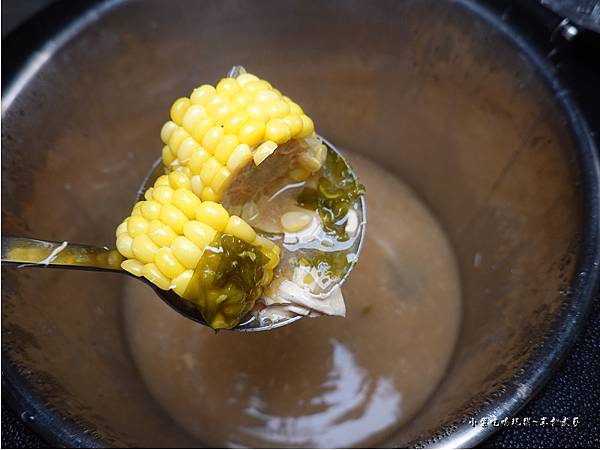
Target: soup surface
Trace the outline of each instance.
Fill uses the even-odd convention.
[[[460,287],[457,263],[442,229],[409,188],[387,171],[363,158],[352,156],[350,160],[367,190],[366,199],[368,224],[365,244],[358,264],[343,289],[347,310],[347,318],[327,317],[309,319],[269,332],[246,334],[223,331],[218,334],[179,315],[157,299],[150,288],[132,279],[126,287],[124,303],[125,323],[131,351],[144,382],[161,407],[184,429],[206,445],[217,447],[325,447],[372,446],[408,421],[424,405],[441,379],[450,359],[458,332],[460,315]]]

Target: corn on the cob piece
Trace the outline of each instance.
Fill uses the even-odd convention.
[[[201,199],[221,202],[235,180],[238,187],[233,189],[239,194],[247,183],[246,177],[238,177],[244,172],[252,171],[253,185],[264,187],[266,182],[279,181],[286,175],[293,181],[302,181],[320,169],[326,155],[326,149],[315,135],[313,120],[304,113],[300,106],[282,94],[269,83],[249,73],[244,73],[234,78],[224,78],[215,87],[206,84],[194,89],[189,98],[184,97],[175,101],[171,109],[171,119],[161,129],[161,138],[163,142],[163,162],[169,171],[180,171],[190,176],[193,190]],[[255,174],[257,166],[261,167],[262,177]],[[239,198],[237,204],[243,204],[245,198]]]
[[[136,276],[144,277],[163,290],[172,290],[180,296],[197,304],[208,324],[214,328],[232,328],[251,309],[263,288],[269,284],[273,275],[273,270],[279,262],[280,249],[270,241],[257,235],[253,228],[242,219],[228,213],[222,205],[211,201],[201,201],[191,190],[192,183],[189,177],[178,171],[157,178],[153,186],[146,191],[144,200],[135,204],[131,213],[116,229],[116,244],[119,251],[126,259],[120,267]],[[229,266],[244,267],[245,272],[241,275],[226,271]],[[215,253],[216,247],[227,250]]]

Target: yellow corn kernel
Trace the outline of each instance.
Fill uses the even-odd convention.
[[[217,93],[209,99],[207,103],[206,104],[206,108],[210,115],[214,109],[220,105],[227,103],[231,100],[229,98],[227,95],[219,94]]]
[[[290,113],[294,115],[299,115],[299,116],[304,114],[304,112],[300,106],[287,97],[284,96],[283,99],[290,107]]]
[[[314,155],[317,160],[322,164],[325,162],[327,154],[327,147],[324,145],[320,145],[316,151]]]
[[[293,137],[294,137],[301,131],[303,126],[303,122],[300,116],[296,115],[289,115],[287,116],[282,118],[281,120],[283,120],[290,128],[292,138]]]
[[[258,81],[259,79],[258,77],[252,74],[248,73],[244,73],[239,75],[238,74],[237,81],[241,87],[242,85],[242,87],[248,83],[254,81]]]
[[[117,237],[121,234],[126,233],[127,233],[127,219],[126,219],[118,226],[115,233]]]
[[[168,144],[170,148],[172,153],[177,156],[178,149],[181,144],[189,135],[183,128],[177,128],[171,135],[170,139]]]
[[[133,238],[139,235],[147,232],[148,226],[148,221],[141,216],[133,216],[128,219],[127,224],[127,228],[129,235]]]
[[[191,103],[195,105],[204,105],[216,94],[216,90],[212,85],[205,84],[193,90],[192,95],[191,93],[190,99]]]
[[[267,124],[265,130],[265,139],[271,140],[278,144],[283,144],[289,141],[291,137],[291,132],[290,128],[285,121],[275,118],[277,119],[271,119]]]
[[[210,157],[204,164],[200,172],[200,176],[203,183],[206,186],[210,184],[217,171],[221,166],[217,159],[214,157]]]
[[[276,245],[274,245],[270,250],[272,254],[279,258],[281,254],[281,248]]]
[[[148,230],[148,235],[153,242],[160,247],[164,247],[170,245],[177,235],[171,228],[159,220],[154,220],[150,222]]]
[[[245,111],[237,110],[228,117],[223,124],[224,132],[228,134],[237,135],[240,129],[244,122],[248,119],[248,115]]]
[[[231,181],[232,177],[231,173],[227,167],[220,167],[217,171],[213,178],[211,182],[211,186],[217,197],[220,197],[225,189],[226,189]]]
[[[175,278],[171,280],[170,288],[178,295],[182,298],[186,291],[193,274],[194,270],[186,270]]]
[[[196,215],[196,219],[210,226],[218,231],[223,231],[226,226],[230,216],[222,205],[211,201],[205,201],[197,208]]]
[[[172,249],[167,247],[162,248],[158,249],[154,256],[154,262],[157,267],[167,278],[171,279],[176,277],[180,275],[185,269],[185,268],[177,259],[174,255]]]
[[[272,269],[270,270],[265,270],[263,274],[263,276],[261,280],[261,285],[266,286],[270,284],[273,278],[273,273]]]
[[[191,188],[191,183],[189,178],[185,174],[177,172],[172,172],[168,175],[169,179],[169,183],[171,188],[176,189],[182,188],[189,189]]]
[[[164,224],[169,226],[174,232],[178,234],[182,234],[184,226],[189,220],[185,214],[175,206],[171,204],[164,204],[161,209],[160,219]]]
[[[154,200],[150,200],[145,202],[141,207],[142,215],[146,220],[150,221],[156,219],[158,219],[162,205]]]
[[[134,206],[132,210],[131,216],[141,215],[141,207],[142,201],[138,201]]]
[[[253,157],[252,152],[247,144],[239,144],[234,150],[227,160],[227,166],[229,170],[233,173],[235,173],[251,161]]]
[[[167,121],[163,126],[160,133],[161,139],[164,144],[167,144],[172,134],[178,127],[174,122],[170,121]]]
[[[247,83],[246,83],[242,86],[244,91],[256,94],[261,91],[265,90],[270,89],[272,88],[271,84],[264,80],[257,80],[255,81],[251,81]]]
[[[164,205],[170,203],[174,192],[170,186],[158,186],[154,188],[152,195],[152,199]]]
[[[149,189],[148,188],[144,194],[144,198],[149,201],[152,200],[152,194],[154,189],[155,188],[151,187]],[[144,205],[140,205],[140,212],[141,210],[141,206],[143,206]]]
[[[201,105],[191,105],[187,110],[183,117],[182,124],[183,128],[191,134],[201,118],[207,116],[207,111],[205,107]]]
[[[303,122],[303,126],[302,130],[298,135],[297,137],[300,138],[306,137],[311,135],[314,131],[314,124],[312,120],[307,115],[303,114],[300,116]]]
[[[250,105],[254,100],[254,95],[250,93],[241,91],[233,96],[232,95],[231,101],[240,108],[244,108],[244,109]]]
[[[298,159],[299,163],[306,169],[310,172],[313,173],[317,171],[321,168],[321,162],[316,158],[306,153],[302,153]]]
[[[168,175],[160,175],[162,176],[158,177],[154,184],[154,187],[165,186],[169,186],[169,180]]]
[[[191,133],[193,138],[198,142],[201,142],[203,138],[206,133],[214,124],[212,119],[208,116],[203,116],[198,119]]]
[[[312,221],[312,216],[307,213],[299,211],[291,211],[282,215],[280,219],[281,224],[284,230],[290,232],[296,232],[301,230],[307,227]]]
[[[132,244],[132,250],[134,255],[136,259],[143,263],[148,263],[152,262],[154,258],[154,254],[158,251],[159,247],[151,240],[147,234],[143,234],[135,237]]]
[[[238,110],[236,106],[230,102],[222,104],[212,110],[212,117],[216,125],[222,126],[226,122],[230,115],[234,114]]]
[[[228,134],[221,139],[215,150],[214,156],[221,164],[225,165],[228,158],[235,148],[239,143],[237,136]]]
[[[204,251],[201,249],[188,238],[184,236],[179,236],[172,241],[171,248],[173,253],[179,262],[188,269],[195,269]]]
[[[190,107],[191,103],[189,99],[185,97],[176,100],[173,104],[170,111],[170,116],[172,121],[178,125],[182,125],[183,118],[186,111]]]
[[[174,171],[184,175],[189,178],[193,175],[192,174],[191,169],[187,166],[176,166],[174,169]]]
[[[247,224],[244,220],[237,216],[231,215],[224,230],[224,233],[231,234],[248,243],[253,243],[256,237],[256,233],[251,226]]]
[[[199,248],[202,250],[214,240],[217,231],[209,225],[200,221],[189,221],[184,228],[184,236],[188,238],[192,242]]]
[[[154,263],[149,263],[144,266],[143,276],[159,288],[163,290],[169,290],[170,286],[170,280],[166,277],[162,273]]]
[[[246,109],[247,114],[250,118],[260,122],[266,122],[271,118],[268,111],[267,106],[261,103],[251,103]]]
[[[203,190],[204,186],[199,175],[195,175],[191,177],[192,192],[193,192],[196,196],[200,198]]]
[[[215,202],[219,199],[218,198],[211,186],[206,186],[205,188],[204,186],[201,196],[201,200],[204,201],[210,201]]]
[[[127,259],[121,263],[121,268],[126,271],[134,275],[138,277],[144,276],[143,275],[144,264],[138,260],[132,259]]]
[[[193,174],[199,174],[204,164],[207,160],[211,158],[211,154],[201,147],[199,147],[192,156],[189,162],[189,167]]]
[[[254,100],[260,103],[268,103],[272,101],[275,101],[280,100],[280,96],[272,90],[265,90],[257,93]]]
[[[213,154],[219,142],[224,134],[223,128],[220,126],[214,126],[207,130],[202,140],[202,145],[205,150],[212,154]]]
[[[217,93],[223,94],[229,96],[231,96],[239,92],[242,89],[236,79],[232,78],[225,78],[220,80],[216,87]]]
[[[310,175],[309,171],[303,168],[298,167],[298,168],[291,170],[288,175],[292,182],[298,182],[306,180]]]
[[[162,150],[162,157],[163,163],[165,166],[169,166],[176,159],[169,147],[169,146],[165,145]]]
[[[273,251],[272,249],[276,247],[278,248],[276,244],[268,239],[262,236],[256,235],[255,239],[252,243],[252,244],[261,248],[265,252],[269,251]]]
[[[196,149],[201,146],[190,136],[183,141],[180,146],[178,150],[178,154],[177,158],[180,163],[184,163],[188,161],[191,157]]]
[[[118,250],[121,254],[127,258],[134,258],[134,255],[132,249],[133,238],[126,233],[122,233],[117,237],[116,244]]]
[[[246,144],[252,147],[260,143],[263,138],[264,134],[265,128],[264,122],[259,121],[254,119],[248,119],[240,128],[238,135],[239,140],[242,144]]]
[[[190,219],[194,219],[196,215],[196,210],[201,203],[200,199],[188,188],[180,188],[175,191],[172,200],[172,204],[179,209]]]
[[[269,260],[265,266],[265,268],[269,270],[269,271],[275,269],[275,268],[279,263],[280,259],[277,253],[273,251],[268,251],[270,252],[265,253]]]
[[[260,145],[255,151],[253,155],[254,162],[256,166],[260,165],[261,163],[273,153],[278,146],[275,142],[271,141],[266,141]]]
[[[288,104],[284,101],[280,99],[273,100],[275,101],[270,101],[267,105],[268,112],[271,118],[281,118],[286,116],[290,113],[290,108]]]

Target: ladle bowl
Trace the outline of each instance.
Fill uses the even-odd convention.
[[[66,241],[59,242],[19,237],[6,236],[2,235],[1,248],[1,265],[12,265],[21,268],[56,268],[118,273],[122,275],[131,276],[131,274],[120,267],[120,263],[123,259],[115,249],[70,243]],[[195,307],[193,303],[182,298],[170,290],[166,291],[158,287],[145,278],[141,277],[134,278],[151,286],[159,298],[180,314],[202,325],[207,325],[199,309]],[[233,331],[248,332],[268,331],[291,324],[304,317],[300,315],[291,316],[274,322],[262,323],[251,313],[232,329]],[[144,193],[152,186],[157,178],[164,173],[164,166],[160,157],[153,164],[137,192],[135,201],[143,200]],[[357,258],[362,248],[365,234],[366,218],[364,196],[358,201],[358,209],[359,225],[357,238]],[[340,288],[347,279],[355,265],[350,265],[338,283]],[[323,140],[329,151],[340,153],[331,143],[324,139]],[[230,70],[230,74],[237,74],[237,66]],[[352,177],[356,176],[349,166]]]

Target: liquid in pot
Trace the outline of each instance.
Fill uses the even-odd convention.
[[[358,264],[343,289],[347,307],[347,318],[304,319],[293,325],[262,333],[214,332],[184,318],[154,298],[151,289],[131,279],[127,286],[124,301],[125,324],[131,352],[146,386],[163,409],[185,430],[207,446],[222,447],[329,447],[372,446],[406,423],[424,406],[443,376],[456,342],[460,318],[460,286],[457,263],[444,232],[431,214],[406,185],[381,167],[361,157],[351,155],[350,160],[367,190],[366,199],[368,222],[365,245]]]

